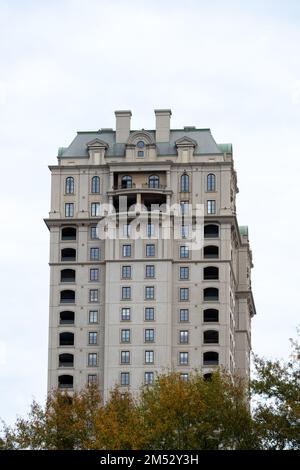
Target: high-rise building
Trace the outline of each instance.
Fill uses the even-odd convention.
[[[250,280],[252,263],[247,227],[238,227],[235,200],[238,191],[231,144],[217,144],[209,129],[199,129],[191,126],[180,129],[170,129],[171,110],[155,110],[156,130],[130,130],[131,111],[116,111],[116,130],[105,128],[95,131],[79,132],[68,148],[59,148],[57,165],[51,166],[52,180],[51,210],[46,222],[50,232],[50,263],[49,388],[80,389],[88,383],[97,383],[105,398],[115,384],[136,390],[144,383],[152,383],[156,373],[176,369],[185,380],[195,368],[209,375],[219,364],[232,372],[248,377],[251,342],[251,319],[255,312]],[[188,244],[196,223],[196,206],[204,206],[203,247],[195,249]],[[167,208],[175,205],[179,206],[179,236],[175,236],[175,216]],[[136,223],[139,216],[146,228],[144,236],[134,237],[143,224]],[[155,203],[161,207],[151,219],[149,209]],[[169,237],[162,234],[163,227],[169,227]],[[112,205],[117,213],[108,218]],[[184,213],[189,213],[191,218],[183,219]],[[111,230],[113,220],[116,228]]]

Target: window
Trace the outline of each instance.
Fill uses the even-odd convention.
[[[121,183],[121,187],[124,188],[132,188],[132,177],[127,175],[126,175],[122,177]]]
[[[187,344],[189,341],[189,332],[186,330],[181,330],[179,333],[179,340],[180,344]]]
[[[208,174],[207,177],[207,191],[215,191],[216,189],[216,178],[214,174]]]
[[[153,265],[146,265],[146,278],[154,278],[155,276],[155,266]]]
[[[121,351],[121,361],[120,359],[121,364],[130,364],[130,351]]]
[[[207,373],[203,375],[203,379],[206,381],[210,381],[212,378],[212,373]]]
[[[189,299],[189,289],[187,288],[180,288],[180,301],[188,301]]]
[[[100,260],[100,249],[97,247],[94,247],[90,248],[90,260],[92,261],[96,261]]]
[[[184,215],[189,215],[189,201],[180,201],[181,214]]]
[[[204,332],[203,336],[203,340],[204,344],[218,344],[219,342],[219,332],[215,330],[208,330]]]
[[[137,144],[137,156],[140,157],[144,157],[144,150],[140,150],[143,149],[144,149],[145,145],[146,144],[142,141],[138,141]]]
[[[203,354],[203,365],[205,365],[209,366],[218,365],[219,361],[219,354],[216,352],[208,351]]]
[[[146,307],[144,313],[144,317],[145,321],[154,321],[154,308],[152,307]]]
[[[187,246],[180,246],[180,258],[189,258],[189,247]]]
[[[131,277],[131,266],[122,266],[122,278],[125,279],[130,279]]]
[[[218,246],[205,246],[204,249],[204,258],[207,259],[214,259],[219,257],[219,250]]]
[[[208,266],[209,267],[205,267],[203,271],[203,279],[206,280],[218,280],[219,278],[219,269],[218,267]]]
[[[219,299],[219,290],[216,288],[205,288],[203,291],[203,300],[206,301],[218,301]]]
[[[179,365],[188,365],[189,361],[189,353],[187,352],[180,352],[179,355]]]
[[[181,232],[180,230],[181,238],[183,239],[187,239],[189,238],[190,230],[190,226],[188,225],[181,225]]]
[[[216,309],[205,309],[203,313],[203,321],[206,322],[218,322],[219,320],[219,311]]]
[[[189,267],[180,267],[180,280],[188,280],[189,278]]]
[[[144,381],[145,385],[150,385],[154,383],[154,373],[152,372],[145,372],[144,377]]]
[[[147,226],[147,237],[150,238],[154,236],[155,234],[155,225],[151,223],[148,223]]]
[[[123,245],[122,250],[123,257],[131,257],[131,245]]]
[[[154,257],[155,255],[155,245],[153,244],[147,244],[146,247],[146,257]]]
[[[89,345],[96,345],[98,341],[98,336],[97,332],[89,332],[88,337],[88,341]]]
[[[155,336],[154,329],[145,329],[144,337],[144,341],[147,342],[154,342],[155,338]]]
[[[207,203],[207,214],[216,214],[216,201],[214,200],[208,200]]]
[[[67,177],[66,180],[65,190],[66,194],[74,194],[74,178],[72,177]]]
[[[144,151],[138,150],[138,154],[137,152],[138,157],[144,157]]]
[[[123,238],[129,238],[131,234],[131,225],[129,224],[123,224]]]
[[[98,302],[99,293],[98,289],[90,289],[89,294],[89,301],[92,302]]]
[[[181,192],[189,192],[189,176],[187,174],[183,174],[181,177],[181,179],[180,188]]]
[[[180,322],[188,322],[189,320],[189,310],[187,309],[180,309],[180,314],[179,316]]]
[[[210,224],[209,225],[205,225],[204,230],[204,238],[218,238],[219,236],[219,227],[218,225]]]
[[[98,281],[99,279],[99,269],[97,268],[93,268],[91,269],[90,270],[90,281]]]
[[[130,332],[131,333],[130,329],[122,329],[121,332],[121,343],[129,343],[131,339],[130,336],[131,336]]]
[[[100,193],[100,180],[99,176],[94,176],[93,178],[92,176],[91,188],[91,192],[94,193]]]
[[[131,317],[131,315],[130,308],[122,308],[121,311],[121,321],[130,321]]]
[[[66,203],[65,206],[65,217],[73,217],[74,215],[74,204],[72,203]]]
[[[185,382],[187,382],[189,378],[189,374],[187,373],[181,373],[180,376],[181,380]]]
[[[88,366],[92,367],[96,367],[97,365],[97,353],[89,353],[88,356]]]
[[[60,303],[75,303],[75,291],[73,290],[64,290],[60,292]]]
[[[61,233],[61,240],[64,241],[76,240],[76,228],[72,227],[63,227]]]
[[[148,180],[149,184],[149,188],[159,188],[159,176],[155,175],[151,175]]]
[[[146,286],[145,289],[145,299],[148,300],[153,300],[154,298],[154,287],[152,286]]]
[[[92,310],[90,311],[89,312],[89,323],[92,324],[98,323],[98,311],[96,310]]]
[[[100,215],[100,203],[98,202],[95,202],[91,203],[91,216],[94,217],[99,217]]]
[[[60,282],[69,282],[73,283],[75,282],[75,278],[76,274],[75,270],[71,269],[62,269],[60,275]]]
[[[70,311],[64,311],[60,312],[60,319],[59,323],[62,325],[67,324],[74,324],[75,316],[74,312]]]
[[[130,376],[129,372],[121,372],[120,377],[120,382],[121,386],[128,386],[130,383]]]
[[[72,248],[65,248],[61,250],[61,261],[65,261],[68,262],[72,261],[76,261],[76,250]]]
[[[97,228],[96,226],[92,226],[91,228],[90,226],[90,238],[93,239],[97,239],[98,237],[97,232]]]
[[[123,285],[122,290],[122,300],[126,300],[131,299],[131,287],[128,286],[124,287]]]
[[[69,375],[60,375],[58,378],[58,388],[63,389],[69,388],[67,389],[73,388],[73,376]]]
[[[95,374],[88,374],[88,385],[93,385],[97,383],[97,375]]]
[[[68,332],[64,332],[59,334],[59,346],[74,346],[74,333]]]
[[[74,356],[73,354],[69,354],[65,353],[59,355],[59,367],[74,367]]]
[[[153,364],[154,362],[154,351],[145,351],[145,363],[148,364]]]

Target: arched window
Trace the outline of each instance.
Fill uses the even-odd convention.
[[[75,316],[74,312],[72,311],[63,311],[61,312],[60,313],[60,323],[61,325],[66,324],[74,324]]]
[[[91,188],[91,192],[94,193],[100,193],[100,177],[98,176],[93,176],[92,179]]]
[[[204,238],[218,238],[219,236],[219,226],[214,224],[204,225]]]
[[[137,147],[137,156],[140,157],[144,157],[144,151],[145,143],[142,141],[138,141],[136,145]]]
[[[72,240],[76,240],[76,228],[74,227],[63,227],[61,233],[61,239],[64,241]]]
[[[59,345],[62,346],[73,346],[74,344],[74,333],[68,332],[62,332],[64,333],[60,333],[59,338]]]
[[[219,267],[209,266],[204,268],[204,272],[203,279],[206,280],[218,280],[219,278]]]
[[[132,177],[128,175],[126,175],[122,177],[122,182],[121,184],[122,188],[132,188]]]
[[[60,303],[75,303],[75,291],[73,290],[64,290],[60,292]]]
[[[217,288],[213,288],[212,287],[208,288],[205,288],[203,291],[203,300],[206,301],[218,301],[219,299],[219,291]]]
[[[74,356],[73,354],[69,354],[65,353],[59,355],[59,367],[73,367],[74,365]]]
[[[61,250],[61,261],[65,261],[69,262],[72,261],[76,261],[76,250],[72,248],[65,248]]]
[[[180,188],[181,192],[189,192],[189,177],[188,175],[184,173],[181,177],[181,179]]]
[[[219,361],[219,354],[216,352],[210,351],[203,353],[203,365],[210,366],[218,365]]]
[[[66,183],[65,190],[66,194],[74,194],[74,178],[72,177],[67,177],[66,179]]]
[[[208,331],[204,331],[203,338],[204,344],[218,344],[219,342],[219,332],[215,330],[206,330]]]
[[[60,375],[58,378],[58,386],[60,389],[64,389],[69,388],[67,389],[73,388],[73,376],[69,375]]]
[[[216,189],[216,178],[214,174],[208,174],[207,177],[207,191],[215,191]]]
[[[203,313],[203,321],[206,322],[218,322],[219,320],[219,311],[216,309],[205,309]]]
[[[148,180],[149,184],[149,188],[159,188],[159,176],[155,175],[151,175]]]
[[[61,270],[61,277],[60,281],[63,282],[75,282],[75,278],[76,274],[75,270],[71,269],[65,269]]]
[[[205,246],[204,249],[204,258],[207,259],[214,259],[219,257],[219,250],[218,246]]]

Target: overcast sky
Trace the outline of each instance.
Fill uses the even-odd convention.
[[[240,192],[237,197],[239,225],[248,225],[254,260],[253,289],[257,312],[252,324],[253,349],[257,354],[275,357],[287,357],[290,351],[288,338],[294,336],[299,320],[299,256],[300,84],[300,2],[296,0],[243,2],[203,0],[142,1],[62,0],[0,0],[0,181],[1,201],[0,262],[0,416],[11,423],[17,414],[25,414],[33,397],[42,402],[46,392],[48,323],[49,242],[48,231],[42,219],[48,215],[50,196],[50,173],[46,165],[56,164],[57,147],[69,145],[77,130],[95,130],[101,127],[115,127],[114,109],[132,109],[132,128],[154,128],[154,108],[172,108],[172,127],[178,128],[187,125],[210,128],[217,142],[232,142]]]

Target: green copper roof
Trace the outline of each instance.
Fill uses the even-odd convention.
[[[64,153],[67,148],[65,147],[59,147],[58,150],[58,155],[59,157],[63,156]]]
[[[218,146],[221,152],[224,153],[232,153],[232,144],[230,143],[220,143],[222,144],[218,144]]]
[[[248,236],[248,226],[239,226],[239,230],[241,235],[245,235]]]

